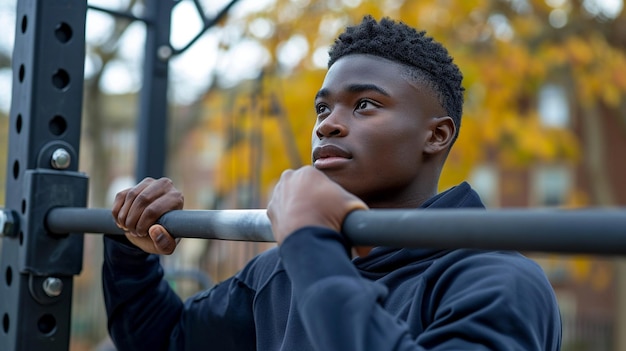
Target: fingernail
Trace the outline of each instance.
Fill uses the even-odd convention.
[[[156,239],[157,244],[162,244],[165,240],[165,235],[161,232],[160,231],[157,235],[155,241]]]

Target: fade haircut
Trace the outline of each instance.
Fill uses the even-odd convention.
[[[445,47],[427,35],[425,31],[419,31],[401,22],[397,22],[385,17],[378,22],[370,15],[364,17],[360,24],[348,27],[337,38],[329,51],[329,68],[339,59],[345,56],[353,54],[368,54],[384,58],[404,65],[407,69],[406,74],[409,79],[428,88],[434,93],[440,104],[454,121],[456,130],[453,141],[457,139],[460,128],[463,104],[462,74]]]

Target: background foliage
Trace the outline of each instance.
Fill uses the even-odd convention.
[[[464,119],[460,137],[443,174],[441,187],[446,188],[468,177],[474,166],[487,160],[494,160],[503,167],[524,167],[536,163],[566,162],[576,164],[584,158],[603,159],[592,153],[599,148],[583,146],[575,133],[578,129],[591,141],[602,137],[588,134],[601,129],[599,114],[612,114],[626,132],[624,93],[626,89],[626,76],[621,69],[625,63],[626,21],[623,11],[615,17],[593,8],[588,1],[492,1],[482,0],[460,1],[433,0],[417,1],[334,1],[316,2],[284,0],[228,25],[242,26],[242,36],[256,39],[266,48],[269,59],[257,81],[246,86],[245,93],[238,92],[239,100],[225,97],[223,93],[213,94],[204,100],[209,109],[221,104],[225,110],[238,114],[237,118],[226,118],[230,124],[224,136],[227,142],[220,169],[228,171],[216,184],[218,193],[227,193],[240,184],[249,182],[253,166],[258,168],[256,183],[264,195],[284,167],[295,167],[308,161],[308,145],[313,118],[312,98],[323,77],[323,54],[339,29],[359,21],[364,14],[393,17],[424,30],[447,46],[465,75],[464,84],[467,90]],[[564,88],[570,105],[566,106],[576,118],[565,128],[546,125],[540,121],[538,101],[541,88],[552,83]],[[301,59],[287,65],[279,59],[288,46],[298,46]],[[614,204],[610,190],[596,189],[591,201],[601,204]],[[591,169],[602,189],[610,183],[603,174],[601,162]],[[241,160],[258,159],[250,156],[251,149],[260,154],[264,162],[241,164]],[[269,27],[269,35],[264,31],[262,37],[254,30],[262,25]],[[240,160],[240,167],[225,167],[231,160]],[[238,138],[245,133],[261,134],[255,138]],[[285,150],[294,145],[298,147],[298,156]],[[233,108],[233,104],[250,107],[261,103],[261,108]],[[227,49],[232,43],[224,43],[223,48]],[[260,112],[262,118],[251,117]]]

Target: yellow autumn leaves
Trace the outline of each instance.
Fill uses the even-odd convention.
[[[309,163],[310,131],[314,121],[313,97],[323,78],[324,68],[314,64],[314,56],[331,44],[334,32],[370,13],[377,17],[390,16],[423,29],[447,46],[464,73],[464,85],[467,89],[464,118],[461,133],[441,180],[441,187],[446,188],[466,178],[477,164],[488,160],[508,167],[523,167],[535,163],[575,163],[580,160],[582,151],[575,130],[575,117],[584,118],[585,106],[601,107],[605,110],[617,109],[622,102],[626,89],[626,57],[624,49],[604,35],[611,23],[593,20],[580,5],[571,4],[562,8],[569,15],[565,28],[553,28],[547,18],[554,9],[539,0],[529,1],[526,9],[513,8],[514,2],[480,0],[468,1],[431,0],[409,1],[304,1],[278,0],[265,11],[250,15],[249,22],[260,18],[273,24],[274,35],[261,42],[273,59],[261,79],[253,83],[248,82],[228,91],[214,91],[205,102],[206,109],[223,117],[207,116],[210,120],[220,119],[222,125],[218,129],[225,146],[222,152],[216,191],[223,194],[253,184],[263,198],[283,169]],[[568,102],[562,112],[566,119],[561,125],[546,124],[540,113],[540,96],[542,89],[550,85],[559,86]],[[308,50],[303,60],[290,71],[283,71],[276,59],[277,49],[293,35],[301,35],[308,41]],[[612,20],[626,22],[623,15]]]

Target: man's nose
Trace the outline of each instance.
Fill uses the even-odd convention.
[[[325,137],[343,136],[347,135],[348,129],[344,116],[342,119],[341,111],[335,110],[328,116],[317,125],[315,132],[318,138],[321,139]]]

